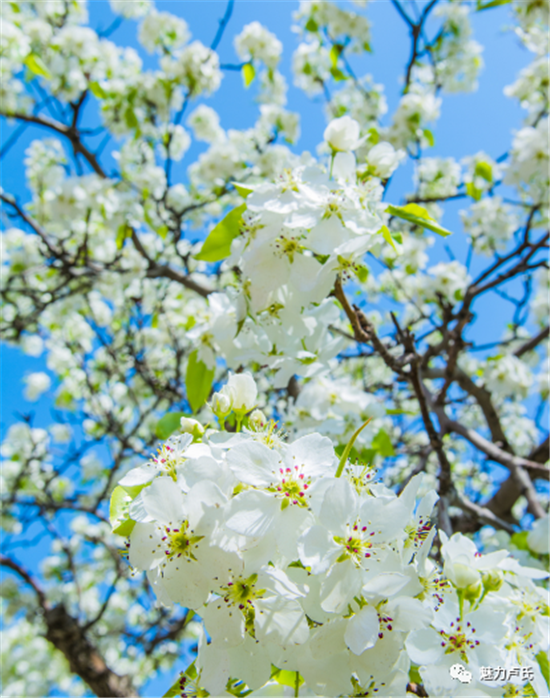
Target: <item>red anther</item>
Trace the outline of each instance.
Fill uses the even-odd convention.
[[[285,492],[285,496],[287,497],[291,497],[290,496],[289,492]]]
[[[361,529],[364,533],[367,529],[367,527],[365,526]]]
[[[381,640],[383,638],[383,634],[381,631],[378,635],[378,636]]]
[[[388,623],[387,628],[390,632],[392,630],[392,626],[393,625],[389,624]]]
[[[302,497],[304,496],[304,492],[303,491],[299,493],[299,496]]]

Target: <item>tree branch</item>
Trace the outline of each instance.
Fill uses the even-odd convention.
[[[59,604],[52,607],[48,601],[44,592],[30,574],[19,563],[1,554],[0,559],[0,566],[6,567],[14,572],[34,590],[39,604],[43,612],[43,618],[46,625],[45,637],[50,642],[65,656],[70,666],[71,671],[78,675],[93,691],[99,698],[133,698],[138,696],[129,676],[120,676],[110,669],[97,649],[86,636],[85,629],[80,626],[77,620],[68,613],[63,604]]]
[[[550,333],[550,327],[548,326],[543,329],[536,335],[526,342],[513,352],[515,356],[519,358],[524,354],[532,350],[538,346],[543,340],[549,337]]]

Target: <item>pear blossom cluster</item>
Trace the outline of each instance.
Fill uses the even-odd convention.
[[[403,696],[410,690],[435,696],[547,696],[548,608],[548,524],[547,442],[549,277],[548,272],[548,11],[540,0],[498,3],[514,24],[502,41],[520,41],[533,58],[504,91],[524,110],[506,148],[453,152],[446,129],[438,129],[450,93],[474,90],[483,64],[474,31],[497,4],[439,0],[434,3],[384,3],[405,37],[418,22],[415,56],[387,92],[401,96],[387,101],[376,66],[380,50],[368,2],[301,2],[294,16],[296,40],[291,57],[253,2],[242,25],[230,2],[197,37],[184,3],[157,4],[152,0],[112,0],[89,7],[85,0],[1,3],[0,110],[6,129],[2,158],[22,158],[26,182],[2,192],[2,338],[30,359],[20,383],[29,407],[9,416],[0,448],[3,554],[17,566],[23,547],[39,552],[40,564],[28,572],[51,609],[63,605],[123,688],[145,693],[154,672],[186,669],[188,648],[198,642],[198,659],[178,679],[170,694]],[[74,673],[69,643],[64,646],[68,663],[47,639],[49,617],[31,585],[11,566],[1,592],[4,695],[86,694],[95,690]],[[238,128],[217,104],[231,80],[231,98],[256,104]],[[441,462],[425,427],[423,408],[440,436],[453,487],[444,494]],[[291,82],[314,102],[324,126],[291,110],[302,98],[287,89]],[[410,379],[416,369],[426,401],[423,406]],[[501,681],[486,667],[503,667]],[[303,132],[315,148],[304,153]],[[472,680],[458,682],[459,666]]]
[[[542,696],[545,682],[535,655],[548,650],[548,592],[536,583],[548,576],[543,570],[522,565],[504,549],[482,555],[471,540],[458,533],[449,539],[440,531],[442,568],[428,557],[436,534],[431,516],[438,494],[424,487],[421,474],[411,479],[399,496],[380,482],[376,469],[348,461],[349,448],[338,459],[330,439],[315,432],[287,442],[275,423],[256,408],[258,390],[250,373],[233,374],[211,401],[219,429],[183,417],[180,432],[163,443],[151,460],[125,473],[113,496],[119,503],[113,525],[129,532],[128,561],[135,570],[145,571],[161,605],[179,604],[193,610],[203,621],[204,629],[193,671],[184,673],[179,683],[183,695],[199,687],[211,695],[230,695],[234,686],[261,696],[263,687],[276,683],[281,672],[293,673],[299,695],[371,695],[376,687],[381,695],[403,694],[412,671],[418,671],[430,695],[444,696],[457,689],[449,668],[459,661],[472,672],[475,695],[492,696],[497,685],[481,681],[481,667],[515,664],[529,668],[534,690]],[[230,413],[237,415],[237,431],[224,431]]]

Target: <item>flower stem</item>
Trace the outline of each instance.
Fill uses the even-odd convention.
[[[300,675],[298,671],[296,671],[294,694],[295,698],[298,698],[299,694],[300,680]]]

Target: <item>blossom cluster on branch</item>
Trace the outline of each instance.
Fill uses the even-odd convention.
[[[114,530],[129,535],[128,554],[130,565],[145,572],[161,604],[181,604],[195,611],[204,623],[196,661],[175,683],[183,695],[265,695],[264,687],[288,684],[296,695],[405,695],[411,669],[419,673],[429,696],[465,695],[494,696],[519,689],[528,683],[525,670],[509,687],[496,680],[482,681],[481,666],[519,666],[529,670],[532,690],[543,696],[546,687],[539,663],[548,649],[550,623],[544,590],[532,582],[549,577],[545,570],[523,566],[504,549],[481,555],[472,541],[461,534],[441,535],[441,566],[428,558],[436,531],[431,517],[438,495],[430,489],[417,501],[423,475],[415,475],[398,496],[381,482],[376,469],[348,460],[353,441],[338,459],[330,440],[314,432],[288,443],[260,410],[254,410],[257,390],[251,374],[230,375],[229,384],[213,397],[221,431],[182,417],[181,434],[170,437],[148,462],[127,472],[112,495],[111,513]],[[457,689],[451,666],[464,661],[475,676],[464,692]],[[224,423],[232,413],[239,414],[237,432],[224,432]],[[548,554],[548,541],[534,535],[531,545]]]
[[[31,405],[8,419],[1,447],[2,603],[2,695],[138,696],[157,672],[177,672],[199,654],[168,694],[228,694],[435,695],[542,696],[548,693],[548,581],[549,438],[547,429],[549,280],[548,7],[542,0],[393,0],[378,5],[405,57],[401,79],[381,84],[379,38],[367,0],[297,3],[291,19],[296,41],[290,61],[283,60],[288,47],[262,22],[262,4],[251,3],[244,26],[236,26],[235,0],[230,0],[213,19],[211,41],[197,39],[185,2],[162,9],[151,0],[26,0],[0,3],[0,115],[3,121],[1,339],[34,362],[23,378],[23,397]],[[482,69],[496,58],[475,39],[482,17],[508,23],[502,42],[516,41],[532,62],[508,79],[504,95],[520,104],[524,117],[500,152],[492,141],[458,154],[438,123],[447,108],[460,110],[460,94],[483,88]],[[227,95],[246,106],[238,129],[220,106]],[[302,115],[294,107],[308,97],[313,102]],[[315,107],[327,122],[316,130]]]

